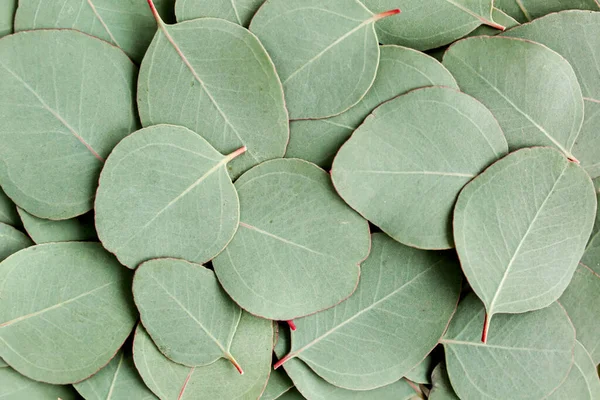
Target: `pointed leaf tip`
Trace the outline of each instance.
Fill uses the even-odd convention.
[[[386,17],[394,15],[401,13],[401,10],[399,9],[394,9],[392,10],[391,10],[377,14],[373,16],[373,21],[377,21]]]

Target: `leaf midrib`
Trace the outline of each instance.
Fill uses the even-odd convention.
[[[101,16],[98,12],[95,6],[92,1],[93,0],[87,0],[87,2],[89,6],[92,10],[94,14],[101,24],[109,36],[111,40],[117,47],[121,48],[120,44],[118,42],[105,22]]]

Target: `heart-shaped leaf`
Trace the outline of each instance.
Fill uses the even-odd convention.
[[[224,288],[237,304],[252,314],[275,320],[289,320],[316,312],[335,305],[350,295],[356,287],[359,275],[359,263],[368,256],[370,241],[368,223],[345,204],[335,192],[327,173],[313,164],[298,159],[281,159],[265,162],[250,170],[237,180],[235,184],[240,200],[240,221],[239,228],[232,241],[223,252],[212,261],[218,278]]]
[[[100,178],[95,207],[98,235],[106,249],[114,253],[123,264],[130,268],[135,268],[142,262],[152,258],[167,257],[179,258],[203,264],[222,251],[237,230],[239,216],[239,205],[236,191],[227,173],[227,164],[246,149],[242,148],[224,157],[199,135],[183,127],[168,125],[160,125],[142,129],[119,143],[107,161]]]
[[[131,272],[124,268],[97,243],[66,242],[38,245],[22,250],[0,263],[0,285],[2,292],[0,299],[0,356],[12,367],[29,378],[49,383],[62,384],[77,382],[95,373],[110,361],[132,330],[136,319],[135,307],[131,297]]]
[[[374,26],[375,21],[399,12],[399,10],[387,11],[374,15],[359,0],[339,0],[322,2],[322,0],[267,0],[252,19],[249,29],[260,39],[272,58],[284,87],[286,103],[291,119],[323,118],[340,114],[359,102],[373,84],[379,61],[379,48]]]
[[[572,152],[583,121],[583,99],[577,78],[570,64],[556,52],[540,44],[516,38],[482,36],[462,40],[452,45],[445,54],[443,63],[455,77],[462,91],[475,97],[487,106],[498,120],[505,134],[511,151],[520,148],[534,146],[553,146],[559,149],[569,158],[574,158]]]
[[[437,344],[455,310],[460,290],[461,277],[457,263],[450,254],[439,252],[428,252],[404,246],[383,234],[373,234],[371,255],[361,266],[361,278],[356,291],[350,298],[333,308],[295,321],[297,328],[292,334],[292,344],[290,352],[276,364],[275,368],[294,358],[302,360],[316,373],[333,385],[352,390],[369,390],[393,383],[401,378],[424,359]]]
[[[208,365],[223,357],[231,361],[242,372],[230,351],[231,343],[239,323],[242,311],[226,294],[220,286],[213,272],[203,266],[176,259],[158,259],[142,263],[136,272],[133,283],[133,294],[144,327],[162,353],[170,359],[178,363],[189,366],[197,366]]]
[[[600,398],[600,381],[596,369],[596,363],[593,362],[589,354],[581,343],[577,342],[575,347],[574,358],[574,364],[566,380],[562,385],[546,399],[551,400],[578,399],[585,400],[592,400]]]
[[[583,253],[591,231],[596,210],[596,198],[592,182],[583,169],[552,148],[521,149],[495,163],[465,187],[458,198],[454,215],[454,236],[463,271],[474,291],[484,303],[487,313],[482,338],[485,343],[490,320],[495,313],[521,313],[546,307],[559,298],[568,285]]]
[[[261,400],[270,400],[281,399],[281,396],[293,389],[294,385],[292,381],[282,369],[271,371],[267,385],[260,399]]]
[[[18,0],[4,0],[0,6],[0,37],[7,35],[13,32],[13,25],[14,15],[18,4]]]
[[[46,399],[76,400],[78,397],[72,387],[53,385],[32,380],[20,374],[11,368],[0,368],[0,397],[4,400],[23,400]]]
[[[381,56],[376,78],[371,88],[359,103],[342,114],[331,118],[316,120],[304,120],[290,121],[290,141],[287,148],[286,157],[304,159],[325,168],[329,168],[335,154],[352,133],[375,108],[384,102],[409,91],[420,87],[440,85],[459,89],[451,74],[435,59],[417,51],[404,47],[388,45],[380,47]]]
[[[596,11],[600,10],[600,3],[596,0],[507,0],[494,0],[494,6],[502,10],[520,22],[524,23],[551,13],[569,9],[574,9],[591,10]]]
[[[177,0],[175,4],[175,13],[179,22],[203,17],[208,17],[221,18],[238,24],[245,27],[249,25],[252,18],[258,9],[264,2],[264,0]]]
[[[339,194],[350,206],[393,238],[410,246],[427,249],[446,249],[454,246],[451,221],[453,206],[462,187],[490,164],[507,153],[508,149],[504,135],[493,115],[481,103],[469,96],[450,88],[423,88],[396,98],[378,107],[353,134],[336,155],[331,172],[333,182]]]
[[[442,362],[435,367],[432,373],[431,379],[432,381],[432,387],[429,396],[428,400],[460,400],[454,391],[451,385],[448,375],[445,363]]]
[[[8,197],[0,187],[0,223],[4,223],[16,227],[22,226],[21,220],[17,212],[17,209],[14,203]]]
[[[529,400],[545,398],[564,381],[572,366],[575,341],[575,331],[564,309],[556,302],[543,309],[521,314],[508,314],[496,316],[496,328],[490,332],[487,343],[480,343],[480,329],[485,317],[485,309],[476,296],[471,294],[461,301],[457,312],[441,342],[444,346],[448,373],[454,389],[461,399],[512,399]]]
[[[28,237],[20,231],[13,227],[4,223],[0,223],[0,261],[21,250],[34,244],[29,237]]]
[[[36,244],[40,244],[54,242],[77,241],[84,241],[97,240],[97,237],[94,226],[94,216],[91,212],[75,218],[57,221],[39,218],[18,207],[18,213],[28,234]]]
[[[166,123],[184,126],[200,134],[221,153],[228,154],[245,145],[249,151],[229,166],[231,175],[236,177],[252,166],[265,160],[283,156],[289,136],[288,120],[281,83],[271,60],[260,42],[246,29],[236,24],[220,19],[202,18],[171,25],[165,24],[154,9],[159,28],[141,65],[138,83],[138,107],[143,126]]]

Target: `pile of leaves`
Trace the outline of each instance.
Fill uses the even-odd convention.
[[[4,399],[211,399],[321,400],[490,399],[600,400],[600,225],[596,221],[600,168],[600,6],[596,0],[210,0],[21,0],[0,1],[0,250],[0,397]]]

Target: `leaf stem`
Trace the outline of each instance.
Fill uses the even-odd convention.
[[[487,343],[487,342],[489,327],[492,315],[490,315],[486,311],[484,324],[482,332],[481,340],[483,343]]]
[[[244,373],[244,372],[240,365],[234,358],[231,354],[227,354],[226,357],[233,365],[242,376]]]
[[[286,321],[292,331],[296,331],[296,329],[297,329],[295,324],[293,320],[290,320]]]
[[[227,163],[228,162],[229,162],[240,155],[246,152],[248,147],[244,146],[238,149],[226,156]]]
[[[275,370],[277,369],[286,362],[290,359],[295,357],[295,354],[291,353],[288,354],[279,360],[274,364],[274,368]]]
[[[147,2],[154,17],[157,23],[157,24],[162,25],[163,23],[163,22],[153,2],[153,0],[147,0]]]
[[[401,10],[399,9],[395,9],[377,14],[374,15],[371,20],[375,22],[386,17],[394,15],[401,13]]]

